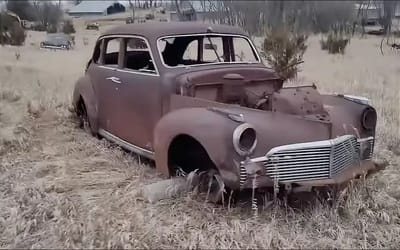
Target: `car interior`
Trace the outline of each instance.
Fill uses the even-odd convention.
[[[139,39],[134,38],[128,40],[127,43],[124,66],[128,69],[150,72],[155,72],[154,64],[151,58],[150,53],[145,43]],[[109,65],[117,65],[118,61],[119,51],[115,52],[105,53],[104,58],[104,64]]]

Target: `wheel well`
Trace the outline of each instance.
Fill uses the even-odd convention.
[[[168,152],[168,162],[169,170],[171,175],[175,175],[175,168],[179,166],[182,170],[188,173],[197,169],[201,171],[212,169],[216,169],[215,165],[210,158],[207,152],[201,144],[197,140],[192,137],[188,135],[180,135],[175,137],[169,147]]]

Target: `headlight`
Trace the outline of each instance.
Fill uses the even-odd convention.
[[[377,114],[374,108],[370,107],[368,107],[363,111],[361,119],[361,123],[364,129],[369,130],[371,130],[375,128],[377,119]]]
[[[255,129],[249,124],[245,123],[240,125],[234,130],[233,135],[233,145],[237,153],[242,156],[247,156],[251,154],[254,150],[257,144],[257,138]]]

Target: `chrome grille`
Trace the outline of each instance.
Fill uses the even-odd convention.
[[[373,153],[374,151],[375,141],[373,137],[368,137],[370,138],[361,139],[357,142],[360,144],[360,151],[361,159],[365,160],[369,160],[372,159]]]
[[[352,138],[347,138],[347,139],[337,143],[338,144],[333,145],[333,154],[331,164],[331,177],[335,176],[336,175],[342,171],[348,166],[353,165],[359,162],[360,158],[360,146],[355,137],[350,137]]]
[[[335,176],[351,165],[358,164],[361,159],[370,159],[372,155],[374,141],[373,137],[357,140],[355,136],[351,135],[345,135],[331,140],[294,144],[277,147],[272,149],[266,156],[263,162],[268,176],[281,182],[289,182],[311,180],[326,179]],[[365,150],[361,152],[361,147]],[[364,146],[360,147],[362,143]],[[367,147],[364,145],[371,145]]]
[[[280,181],[292,181],[296,180],[298,181],[308,179],[308,180],[317,179],[328,178],[329,176],[330,154],[331,150],[330,146],[323,146],[325,147],[311,148],[305,148],[294,150],[282,150],[271,154],[265,164],[267,174],[272,178],[276,178]]]

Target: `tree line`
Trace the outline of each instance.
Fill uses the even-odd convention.
[[[62,17],[62,11],[60,6],[61,2],[59,2],[56,4],[50,1],[30,0],[6,0],[6,8],[10,11],[14,12],[23,20],[38,22],[40,22],[42,26],[47,27],[51,26],[52,27],[56,27]]]
[[[236,0],[226,0],[222,1],[206,0],[199,0],[201,11],[207,13],[208,19],[216,23],[235,25],[241,26],[251,34],[261,34],[265,32],[265,29],[279,29],[286,25],[292,25],[297,31],[309,31],[317,33],[325,33],[332,29],[351,27],[354,34],[354,30],[358,25],[364,32],[365,19],[368,19],[368,7],[373,6],[376,8],[379,16],[378,21],[385,31],[390,32],[396,8],[400,3],[395,0],[369,0],[347,1],[319,1],[291,0],[287,1],[263,0],[254,1]],[[193,1],[183,0],[174,0],[172,6],[176,9],[178,13],[182,13],[184,6],[193,6]],[[185,16],[181,15],[180,19],[185,19]],[[355,8],[358,2],[359,9]]]

